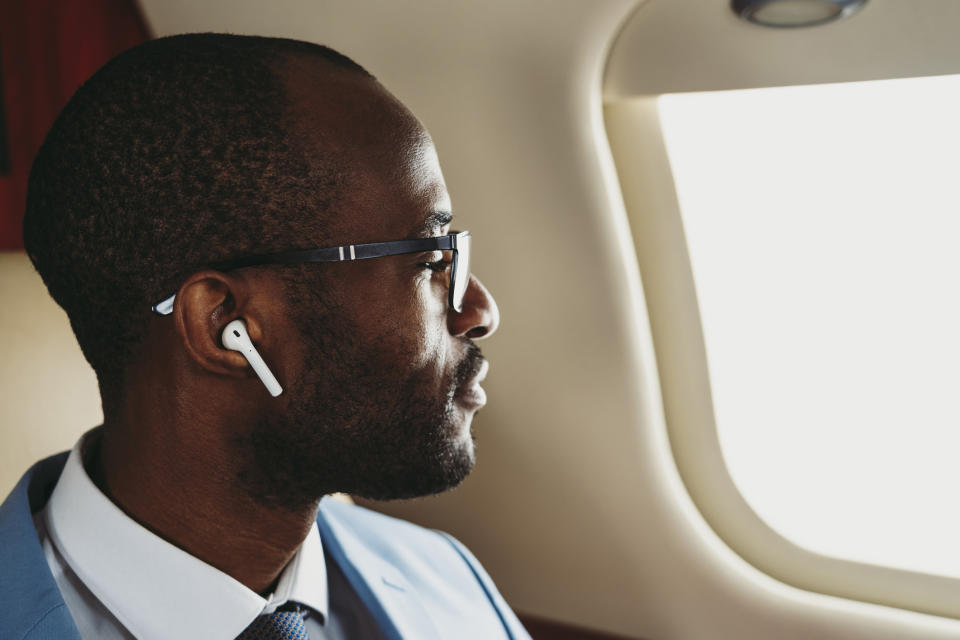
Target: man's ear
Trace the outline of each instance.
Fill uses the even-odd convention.
[[[213,270],[205,270],[193,274],[185,280],[176,295],[173,312],[174,323],[182,344],[189,357],[200,367],[218,374],[239,377],[250,377],[250,369],[246,358],[236,351],[226,349],[221,342],[221,332],[230,321],[242,316],[246,322],[247,331],[252,341],[258,342],[262,334],[262,327],[255,314],[249,314],[250,291],[247,281],[241,277]]]

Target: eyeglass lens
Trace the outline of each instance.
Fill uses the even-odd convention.
[[[451,276],[452,280],[451,285],[451,306],[458,312],[462,311],[465,294],[469,283],[470,271],[471,236],[467,234],[460,236],[457,240],[457,245],[456,260]]]

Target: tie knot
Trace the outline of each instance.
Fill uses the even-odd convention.
[[[299,610],[289,611],[278,611],[271,614],[259,616],[238,636],[236,640],[309,640],[304,622]]]

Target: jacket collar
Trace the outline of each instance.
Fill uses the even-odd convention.
[[[41,509],[46,502],[63,469],[68,454],[62,453],[38,462],[27,472],[0,507],[0,575],[6,576],[0,583],[0,638],[28,638],[34,631],[40,636],[62,638],[66,640],[82,640],[65,604],[47,563],[32,520],[32,513]]]

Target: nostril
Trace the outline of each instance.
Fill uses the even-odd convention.
[[[485,327],[475,327],[466,333],[466,337],[473,339],[480,338],[484,336],[488,333],[488,329]]]

